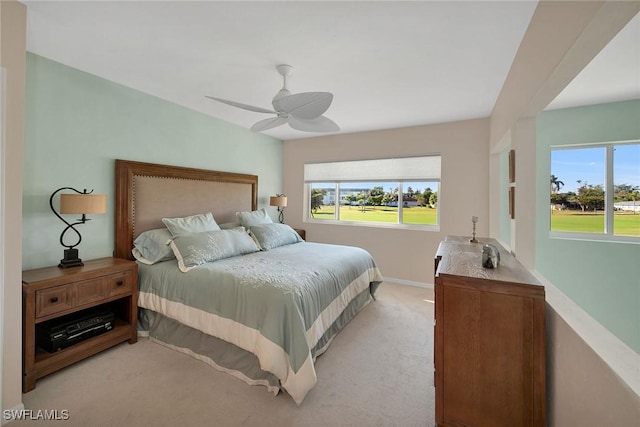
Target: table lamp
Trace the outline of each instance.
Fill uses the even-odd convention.
[[[270,199],[270,206],[276,206],[278,210],[279,214],[279,221],[280,223],[284,223],[284,209],[287,205],[287,198],[285,195],[281,194],[277,194],[276,196],[271,196]]]
[[[65,247],[64,256],[57,267],[66,268],[84,265],[78,257],[78,249],[74,248],[79,245],[81,241],[81,234],[74,226],[85,223],[91,219],[86,218],[86,214],[102,214],[106,212],[106,204],[107,196],[103,194],[93,194],[93,189],[89,192],[85,189],[81,192],[71,187],[63,187],[53,192],[50,198],[50,205],[51,209],[57,217],[67,225],[62,232],[60,236],[60,244]],[[65,190],[71,190],[78,194],[68,193],[64,193],[60,194],[60,212],[56,211],[53,204],[54,196],[59,192]],[[65,233],[69,230],[73,230],[77,236],[77,241],[71,245],[65,244]],[[60,214],[80,214],[83,216],[72,223],[67,222]]]

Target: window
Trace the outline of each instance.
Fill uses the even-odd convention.
[[[307,221],[316,222],[327,222],[357,225],[382,226],[395,226],[405,228],[415,228],[438,229],[438,198],[440,178],[440,155],[402,158],[306,164],[304,171],[307,200]]]
[[[551,149],[550,203],[550,227],[552,232],[565,233],[578,233],[593,237],[598,235],[627,237],[632,236],[640,237],[640,144],[636,141],[624,143],[613,143],[585,146],[558,147]]]

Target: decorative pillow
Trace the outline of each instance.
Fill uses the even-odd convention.
[[[250,233],[262,250],[267,250],[286,245],[302,242],[303,240],[296,231],[289,226],[289,225],[277,223],[272,223],[268,224],[261,224],[255,225],[250,228]]]
[[[247,211],[237,212],[236,215],[242,226],[248,229],[254,225],[263,224],[268,224],[273,223],[272,219],[269,216],[265,208],[254,211]]]
[[[220,228],[215,221],[211,212],[205,214],[201,214],[180,218],[163,218],[162,221],[174,237],[184,234],[195,233],[207,231],[211,231],[220,230]]]
[[[158,262],[174,259],[176,259],[169,245],[172,236],[169,230],[165,229],[159,229],[149,230],[142,233],[134,240],[134,247],[132,250],[133,256],[139,261],[145,264],[152,265]]]
[[[238,228],[227,230],[207,231],[198,233],[186,234],[174,237],[170,244],[170,246],[178,261],[179,268],[183,272],[187,272],[196,267],[205,263],[259,251],[259,249],[243,227],[236,227]]]

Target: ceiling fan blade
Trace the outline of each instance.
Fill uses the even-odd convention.
[[[287,123],[288,119],[287,117],[276,117],[272,118],[266,119],[256,122],[251,128],[251,131],[258,132],[273,128]]]
[[[268,113],[272,114],[277,112],[274,111],[241,103],[214,97],[204,95],[208,98],[222,103],[236,107],[255,112],[264,113]]]
[[[289,119],[289,123],[291,127],[297,130],[309,132],[336,132],[340,130],[339,126],[334,122],[330,119],[325,116],[321,116],[314,119],[302,119],[298,117],[292,116]]]
[[[300,93],[287,96],[274,100],[272,103],[275,110],[284,112],[302,119],[313,119],[322,115],[329,107],[333,98],[333,94],[326,92],[308,92],[304,93]]]

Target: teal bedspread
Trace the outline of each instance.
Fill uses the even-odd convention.
[[[315,357],[323,351],[342,326],[371,300],[382,277],[372,257],[367,251],[355,247],[302,242],[266,251],[225,259],[202,265],[186,273],[179,271],[176,260],[163,262],[152,266],[139,264],[139,306],[160,314],[167,318],[232,344],[255,355],[262,370],[274,375],[296,403],[300,404],[317,380],[314,364]]]

